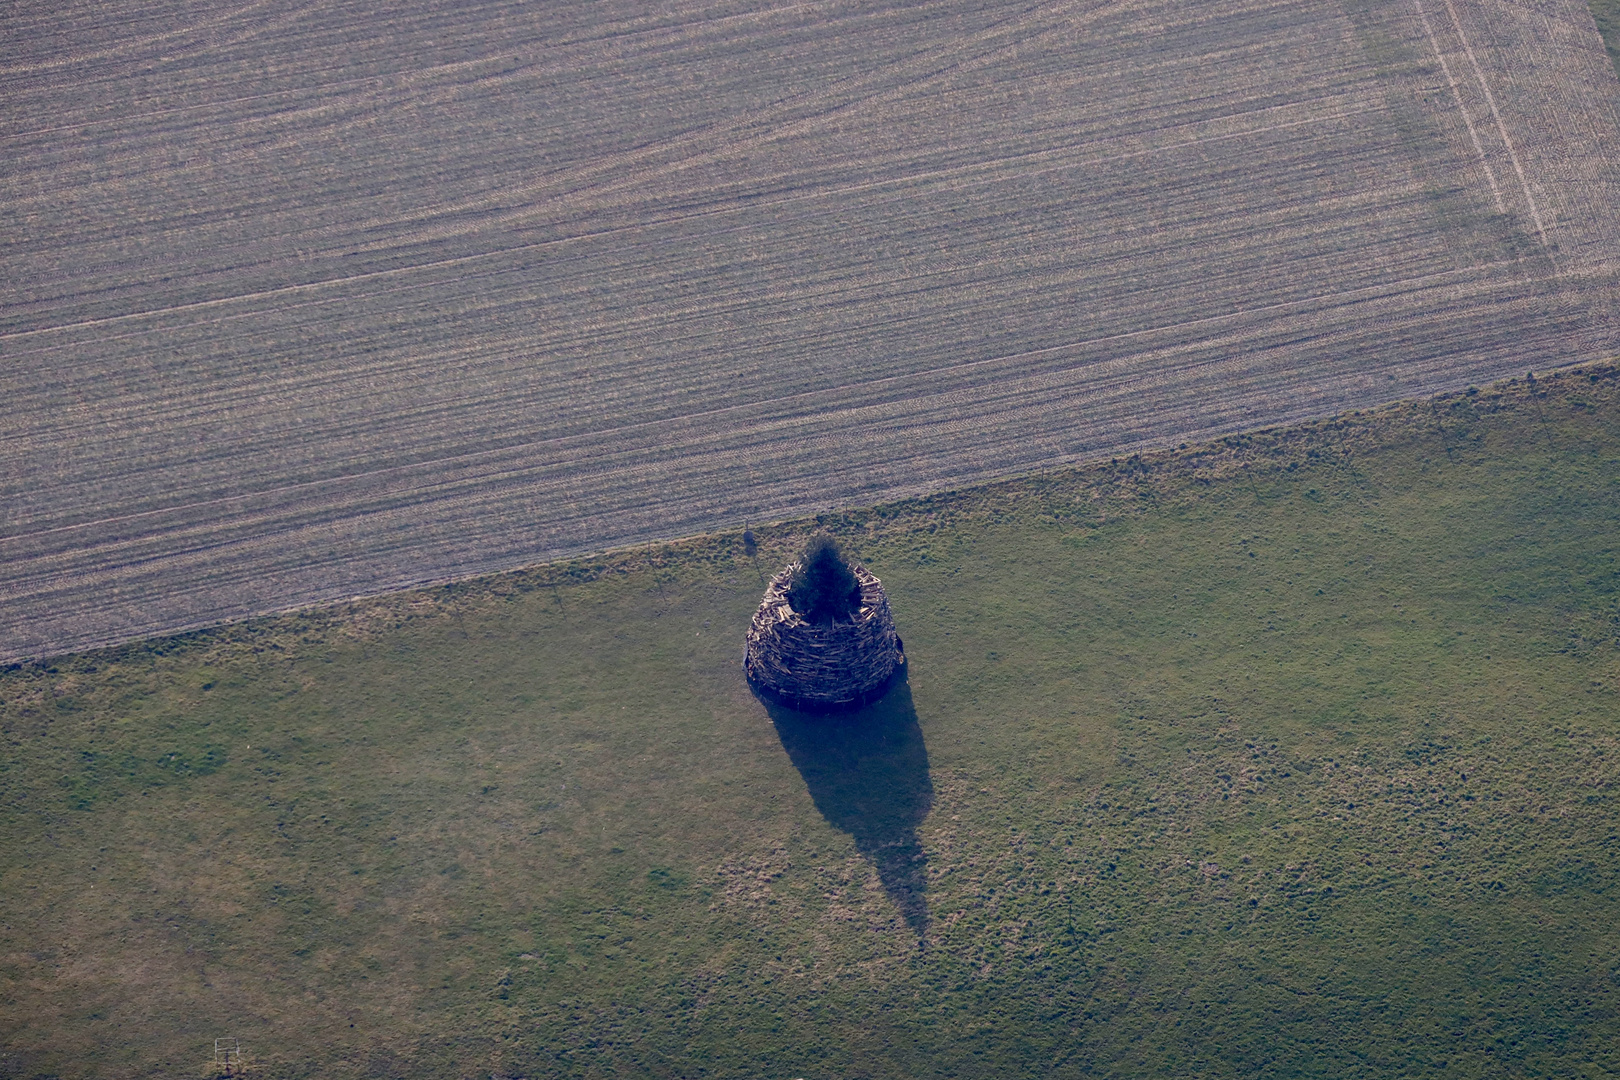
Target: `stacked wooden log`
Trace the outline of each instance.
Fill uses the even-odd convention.
[[[791,607],[788,588],[798,566],[795,562],[772,578],[748,630],[744,653],[745,675],[757,695],[797,711],[828,713],[858,708],[882,697],[895,673],[905,665],[902,641],[896,631],[881,580],[858,564],[851,568],[860,586],[860,609],[849,619],[823,623],[810,622]]]

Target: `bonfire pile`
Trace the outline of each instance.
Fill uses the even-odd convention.
[[[757,694],[786,707],[805,712],[834,712],[857,708],[881,697],[906,660],[880,580],[859,564],[848,565],[830,537],[814,537],[802,557],[772,578],[747,633],[744,657],[745,675]]]

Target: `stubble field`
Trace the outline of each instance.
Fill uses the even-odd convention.
[[[986,3],[454,4],[255,3],[25,5],[10,13],[0,72],[8,107],[0,118],[0,351],[0,658],[32,656],[829,507],[872,503],[1027,470],[1276,423],[1609,355],[1617,348],[1620,86],[1580,0],[1374,0]]]
[[[0,673],[0,1076],[133,1077],[198,1074],[216,1036],[237,1036],[268,1077],[1609,1076],[1620,1070],[1616,780],[1620,773],[1620,582],[1614,561],[1620,460],[1620,372],[1604,367],[824,519],[885,579],[911,662],[909,684],[847,724],[768,714],[744,688],[739,641],[764,579],[814,524],[763,528],[757,565],[736,533],[16,668]]]

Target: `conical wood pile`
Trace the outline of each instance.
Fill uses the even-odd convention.
[[[792,608],[787,593],[796,562],[773,577],[748,630],[744,655],[745,675],[756,693],[786,707],[805,712],[835,712],[858,708],[882,696],[895,672],[905,664],[902,642],[895,629],[881,581],[859,564],[851,567],[860,587],[860,608],[851,620],[828,623],[811,623]]]

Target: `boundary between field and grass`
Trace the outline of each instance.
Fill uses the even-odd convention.
[[[528,566],[284,610],[137,640],[41,657],[15,658],[0,663],[0,673],[36,673],[61,667],[82,668],[144,655],[163,656],[217,650],[278,648],[279,635],[317,633],[362,638],[419,618],[497,599],[681,566],[734,567],[743,561],[743,531],[751,531],[759,554],[750,564],[787,559],[815,531],[854,536],[879,527],[890,537],[1003,519],[1025,503],[1042,507],[1042,514],[1066,503],[1073,514],[1094,525],[1150,509],[1183,492],[1239,476],[1252,484],[1328,449],[1346,466],[1359,454],[1377,449],[1389,434],[1405,425],[1428,424],[1443,403],[1474,399],[1488,401],[1512,394],[1539,393],[1576,386],[1578,380],[1605,381],[1620,378],[1620,358],[1502,380],[1493,384],[1347,412],[1318,420],[1237,433],[1202,443],[1139,451],[885,503],[758,523],[666,541],[640,543]]]

